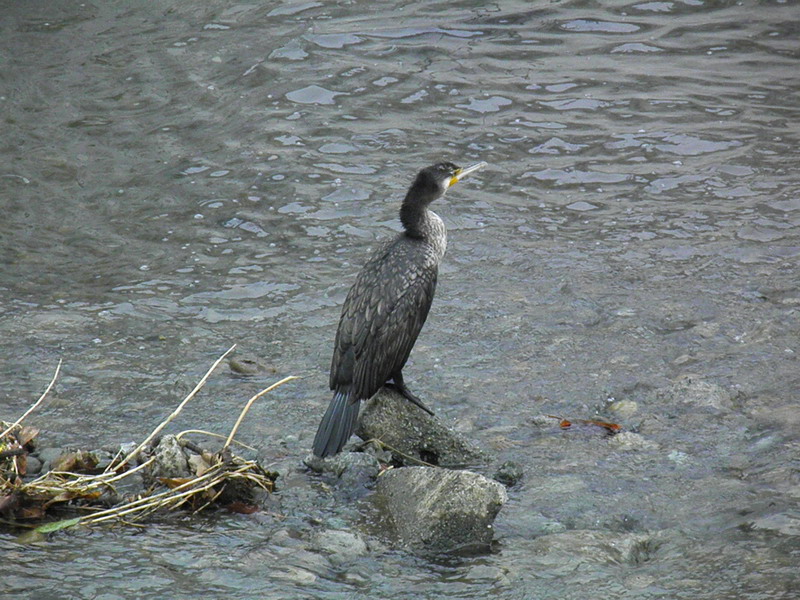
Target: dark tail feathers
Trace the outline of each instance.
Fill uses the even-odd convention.
[[[313,453],[319,457],[324,457],[338,453],[343,447],[351,436],[355,428],[360,406],[360,401],[351,402],[348,392],[336,391],[318,428],[313,444]]]

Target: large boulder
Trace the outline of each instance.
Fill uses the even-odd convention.
[[[488,547],[493,537],[493,522],[501,507],[508,500],[504,486],[479,474],[469,471],[424,467],[404,467],[390,470],[378,477],[377,500],[380,507],[388,514],[401,541],[411,550],[426,553],[438,553],[473,550]]]
[[[356,431],[357,435],[365,440],[376,439],[383,443],[394,455],[397,462],[408,465],[410,456],[413,462],[421,461],[431,464],[452,467],[476,464],[486,462],[486,454],[464,436],[449,428],[435,417],[430,416],[393,389],[383,388],[362,407]]]

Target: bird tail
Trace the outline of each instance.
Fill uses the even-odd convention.
[[[313,444],[313,451],[315,455],[322,458],[338,453],[343,447],[351,436],[355,428],[360,406],[360,401],[351,401],[349,392],[336,391],[318,428]]]

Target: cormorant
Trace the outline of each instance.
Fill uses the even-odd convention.
[[[443,221],[427,207],[462,178],[487,164],[482,162],[463,169],[450,162],[442,162],[421,170],[410,187],[400,209],[400,218],[404,231],[378,249],[360,271],[344,302],[336,336],[330,374],[330,387],[334,395],[320,424],[313,443],[313,454],[324,457],[338,453],[354,432],[361,401],[369,399],[384,385],[392,386],[409,400],[427,412],[433,414],[404,384],[402,370],[428,314],[435,291],[439,264],[446,250],[446,231]]]

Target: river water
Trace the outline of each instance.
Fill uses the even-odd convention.
[[[87,448],[141,439],[173,409],[216,358],[230,346],[263,364],[259,375],[244,380],[221,368],[174,426],[227,433],[247,397],[285,375],[302,376],[254,405],[238,436],[282,472],[273,510],[255,516],[219,515],[150,521],[147,526],[65,531],[31,547],[2,532],[2,598],[498,598],[796,598],[800,584],[799,283],[800,10],[795,2],[688,0],[629,2],[257,2],[209,1],[14,2],[0,1],[0,207],[0,418],[14,420],[40,395],[61,357],[63,370],[46,406],[29,418],[44,442]],[[369,505],[350,501],[300,467],[328,399],[327,372],[340,303],[373,245],[398,230],[397,205],[417,169],[441,159],[491,165],[451,190],[436,208],[451,232],[433,309],[405,372],[408,383],[444,419],[498,456],[522,463],[526,473],[497,519],[495,548],[484,555],[437,560],[414,557],[372,532]],[[540,415],[613,420],[632,432],[612,439],[590,427],[568,432],[548,425]],[[314,536],[330,528],[365,532],[367,552],[327,552]]]

